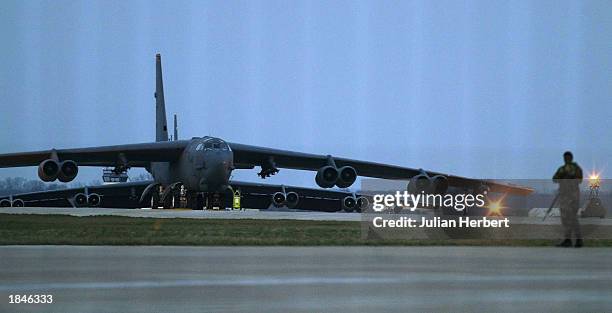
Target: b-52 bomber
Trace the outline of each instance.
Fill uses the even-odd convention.
[[[346,188],[352,186],[358,176],[409,181],[407,187],[410,192],[426,192],[446,193],[450,187],[476,192],[486,189],[495,192],[527,194],[532,190],[518,186],[503,184],[488,180],[473,179],[418,169],[331,156],[305,153],[227,142],[219,138],[207,136],[177,141],[175,129],[174,140],[169,140],[164,97],[161,56],[156,54],[156,142],[68,149],[54,149],[42,151],[0,154],[0,168],[38,166],[38,177],[45,182],[59,181],[65,183],[75,180],[80,166],[111,167],[118,173],[136,167],[145,168],[153,177],[152,181],[119,184],[33,193],[0,198],[0,206],[44,205],[45,200],[66,201],[73,206],[107,206],[105,194],[121,194],[139,205],[150,203],[152,207],[173,208],[179,189],[184,194],[189,208],[200,209],[218,199],[239,190],[245,199],[251,199],[251,206],[263,208],[270,204],[305,209],[328,211],[360,211],[368,199],[358,194],[337,190],[325,190],[333,187]],[[260,167],[258,175],[263,179],[277,173],[281,169],[307,170],[317,172],[314,178],[317,185],[323,189],[292,187],[241,182],[229,179],[234,170],[254,169]]]

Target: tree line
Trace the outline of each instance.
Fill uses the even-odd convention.
[[[24,193],[44,191],[57,190],[71,188],[77,188],[81,187],[102,185],[102,180],[94,180],[88,183],[78,182],[73,182],[69,184],[52,182],[50,183],[45,183],[38,179],[27,179],[23,177],[7,177],[0,179],[0,196],[5,196]],[[141,174],[130,178],[130,181],[140,181],[153,179],[149,174]]]

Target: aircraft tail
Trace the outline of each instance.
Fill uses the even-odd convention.
[[[166,114],[165,107],[164,95],[162,74],[161,59],[161,55],[157,53],[156,58],[156,89],[155,93],[156,105],[156,141],[168,141],[168,134]]]

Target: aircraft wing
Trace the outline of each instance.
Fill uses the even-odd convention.
[[[101,206],[109,208],[139,208],[143,206],[139,203],[139,199],[144,190],[153,181],[141,181],[134,182],[72,188],[42,191],[18,194],[8,196],[0,196],[0,203],[4,200],[22,200],[25,207],[75,207],[74,198],[78,193],[96,194],[101,196]]]
[[[37,166],[44,160],[51,158],[52,154],[55,152],[60,160],[71,160],[77,162],[79,166],[114,166],[119,164],[131,167],[146,167],[151,162],[158,162],[173,161],[179,158],[184,149],[187,145],[189,141],[183,140],[177,141],[156,142],[146,143],[94,147],[71,149],[59,149],[19,153],[0,154],[0,168],[11,167]]]
[[[292,209],[316,211],[333,212],[343,210],[342,200],[346,197],[353,196],[352,193],[339,190],[322,189],[291,186],[264,184],[235,181],[230,181],[230,184],[235,191],[239,189],[242,199],[242,206],[246,208],[263,209],[268,209],[272,203],[272,196],[277,192],[282,192],[284,187],[285,193],[296,192],[299,197],[297,205]],[[225,206],[232,207],[229,201]],[[356,197],[363,196],[356,193]],[[226,197],[226,199],[231,199],[231,197]]]
[[[139,208],[143,207],[139,200],[146,187],[154,181],[135,182],[52,190],[17,194],[10,196],[0,196],[0,203],[10,207],[10,202],[2,202],[6,200],[23,201],[23,206],[30,207],[74,207],[76,194],[98,194],[101,198],[100,206],[106,208]],[[267,210],[272,204],[272,196],[277,192],[282,192],[284,187],[285,193],[296,192],[299,197],[298,203],[293,209],[332,212],[343,210],[342,202],[343,198],[354,195],[348,192],[332,190],[252,183],[248,182],[231,181],[230,184],[234,190],[239,190],[241,194],[241,203],[244,208]],[[224,207],[232,207],[233,195],[228,191],[224,196]]]
[[[487,185],[492,192],[500,192],[526,195],[532,192],[532,189],[527,188],[520,186],[496,182],[491,180],[485,180],[469,178],[431,171],[378,163],[336,157],[332,158],[338,168],[345,166],[350,166],[355,168],[358,176],[387,179],[400,180],[407,180],[419,174],[424,173],[431,177],[438,175],[444,175],[448,180],[449,186],[460,187],[474,188],[483,184]],[[234,155],[234,161],[237,166],[246,168],[257,166],[265,166],[272,160],[274,165],[280,168],[317,171],[322,167],[328,165],[329,160],[329,156],[296,152],[241,144],[229,143]]]

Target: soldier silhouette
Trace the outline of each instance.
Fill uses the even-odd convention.
[[[578,214],[580,194],[579,186],[583,178],[583,172],[579,165],[573,161],[573,156],[570,151],[566,151],[563,155],[565,164],[558,168],[553,177],[553,182],[559,184],[559,196],[558,196],[560,208],[561,220],[563,226],[565,239],[556,246],[563,247],[572,247],[572,234],[576,237],[575,246],[577,248],[582,247],[583,241],[578,218]]]

